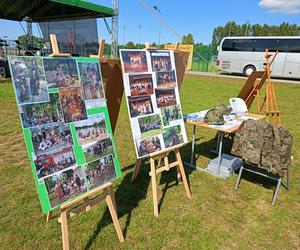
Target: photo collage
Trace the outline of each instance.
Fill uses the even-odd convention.
[[[137,50],[121,49],[120,54],[121,61],[123,68],[123,73],[124,85],[133,136],[137,155],[137,158],[141,158],[168,148],[187,142],[187,138],[183,120],[178,89],[174,56],[173,51],[167,50]]]
[[[117,178],[116,169],[119,165],[114,146],[109,120],[105,114],[107,109],[99,62],[97,59],[81,58],[60,58],[11,56],[9,60],[15,92],[24,134],[28,134],[30,139],[25,139],[35,175],[38,190],[44,189],[49,204],[43,204],[44,197],[40,197],[44,213],[50,211],[61,204]],[[101,112],[93,112],[89,116],[88,111],[90,106],[101,108]]]

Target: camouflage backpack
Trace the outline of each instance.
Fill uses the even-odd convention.
[[[229,112],[228,108],[223,104],[220,104],[215,107],[215,108],[208,110],[204,118],[204,122],[210,125],[223,125],[224,123],[224,119],[223,115],[228,114]]]
[[[290,164],[291,158],[292,137],[288,131],[283,128],[278,128],[270,124],[249,119],[249,120],[243,122],[239,129],[236,132],[234,141],[231,153],[242,158],[247,162],[254,164],[266,169],[271,172],[279,175],[280,176],[284,176],[285,172],[288,168]]]

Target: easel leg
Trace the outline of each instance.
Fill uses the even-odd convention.
[[[177,161],[178,161],[179,166],[178,166],[185,189],[187,197],[190,198],[191,198],[191,195],[187,180],[185,173],[185,172],[182,161],[179,149],[176,149],[175,152]]]
[[[180,174],[180,169],[177,165],[176,169],[177,173],[177,180],[179,184],[182,180],[181,173]]]
[[[52,215],[51,212],[48,212],[46,218],[46,222],[49,222],[51,218]]]
[[[141,159],[137,159],[135,165],[134,170],[132,176],[132,181],[134,181],[136,179],[139,172],[140,171],[141,163],[142,160]]]
[[[114,193],[113,188],[110,188],[109,193],[106,197],[106,201],[112,218],[115,228],[117,232],[118,237],[120,242],[124,242],[124,238],[119,222],[116,209],[115,210],[115,206]]]
[[[156,175],[155,160],[151,157],[150,156],[150,161],[151,173],[150,171],[152,186],[153,203],[154,211],[154,216],[157,217],[158,217],[158,206],[157,189]]]
[[[66,210],[62,210],[61,213],[61,221],[60,219],[61,224],[62,238],[63,246],[63,250],[69,250],[69,244],[68,233],[67,216],[67,212]]]

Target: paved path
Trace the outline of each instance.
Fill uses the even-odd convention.
[[[247,77],[239,75],[234,75],[224,74],[208,72],[192,71],[186,71],[186,74],[195,75],[211,77],[226,78],[243,79],[246,81]],[[275,82],[285,83],[300,84],[300,78],[299,80],[283,79],[278,78],[276,79],[272,78],[272,81]]]

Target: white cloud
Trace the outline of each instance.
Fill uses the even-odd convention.
[[[268,9],[272,12],[279,12],[289,14],[296,14],[300,12],[300,0],[260,0],[259,5],[260,7]]]

